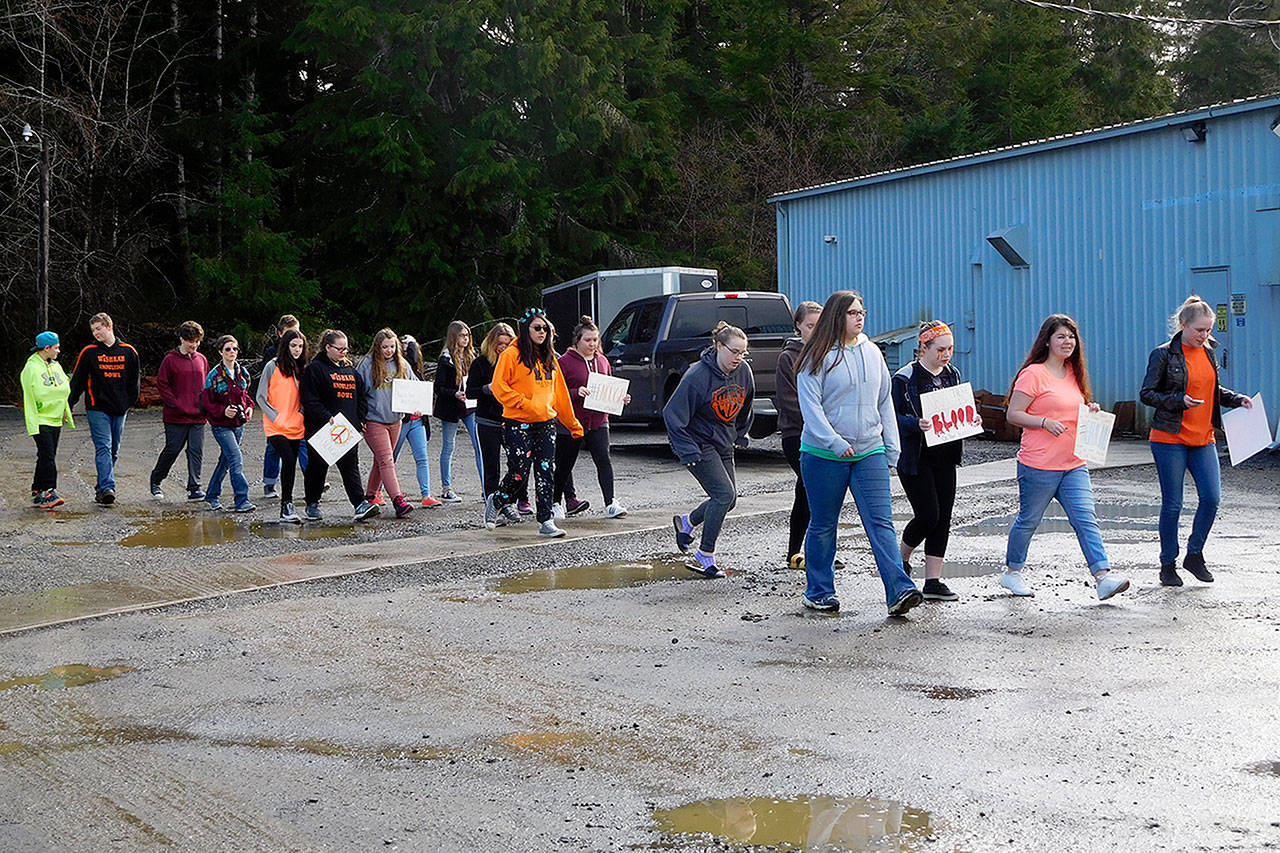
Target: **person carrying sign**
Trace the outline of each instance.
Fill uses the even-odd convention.
[[[1222,426],[1221,408],[1253,407],[1251,399],[1220,385],[1211,332],[1215,322],[1214,308],[1193,294],[1175,312],[1169,324],[1177,330],[1170,340],[1152,350],[1140,394],[1141,402],[1154,408],[1149,439],[1161,489],[1161,510],[1159,518],[1160,560],[1160,584],[1179,587],[1183,583],[1176,570],[1179,519],[1182,507],[1184,476],[1189,470],[1196,485],[1198,503],[1182,567],[1203,583],[1214,581],[1204,559],[1203,550],[1220,502],[1220,472],[1214,429]]]
[[[358,430],[362,430],[368,415],[367,390],[347,355],[349,350],[346,334],[337,330],[327,330],[322,336],[319,353],[307,366],[300,384],[300,390],[306,436],[313,436],[322,429],[334,427],[334,418],[340,413]],[[336,463],[346,492],[355,512],[355,522],[379,514],[378,506],[365,499],[364,486],[359,472],[358,449],[353,445]],[[319,505],[329,464],[320,453],[312,453],[304,473],[305,521],[319,521],[323,518]]]
[[[948,324],[935,320],[920,324],[916,359],[897,371],[892,380],[892,394],[901,444],[897,472],[914,514],[903,531],[900,547],[904,568],[911,574],[909,559],[923,541],[925,549],[925,582],[921,593],[926,600],[953,601],[959,598],[941,579],[956,491],[956,470],[961,461],[963,444],[962,438],[928,447],[925,434],[933,429],[931,421],[923,416],[920,395],[959,385],[962,381],[960,373],[950,362],[954,351],[954,336]]]
[[[1007,422],[1023,428],[1017,466],[1020,508],[1007,540],[1006,567],[998,582],[1015,596],[1034,595],[1022,576],[1030,541],[1049,503],[1056,498],[1067,515],[1095,581],[1098,600],[1105,600],[1129,588],[1129,581],[1112,573],[1096,516],[1090,477],[1086,463],[1075,454],[1076,429],[1081,404],[1096,412],[1100,407],[1092,399],[1083,345],[1076,322],[1065,314],[1052,314],[1044,320],[1030,351],[1015,378],[1008,397]]]

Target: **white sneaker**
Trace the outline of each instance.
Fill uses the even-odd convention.
[[[1029,597],[1034,596],[1034,592],[1027,585],[1022,576],[1021,571],[1012,571],[1006,569],[1001,575],[999,582],[1001,586],[1008,590],[1013,596],[1022,597]]]
[[[541,523],[539,530],[539,534],[544,537],[553,538],[563,537],[566,534],[564,530],[557,527],[552,519]]]
[[[606,518],[620,518],[626,516],[627,512],[626,508],[615,502],[607,505],[605,512]]]
[[[552,505],[552,520],[564,520],[566,517],[565,509],[563,505],[558,503]]]
[[[1097,596],[1099,600],[1106,600],[1119,593],[1126,591],[1130,585],[1128,580],[1109,572],[1106,576],[1099,580],[1097,584]]]

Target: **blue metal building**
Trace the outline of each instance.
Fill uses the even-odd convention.
[[[1280,97],[1262,97],[1139,121],[775,195],[779,289],[795,304],[808,298],[821,303],[833,289],[852,288],[863,292],[869,313],[866,329],[872,336],[934,317],[948,321],[956,332],[956,363],[977,388],[1004,393],[1046,314],[1064,311],[1079,322],[1095,393],[1105,407],[1137,398],[1150,349],[1168,338],[1167,318],[1191,291],[1217,307],[1223,384],[1246,394],[1262,391],[1273,427],[1280,412],[1280,361],[1271,342],[1280,324]],[[1151,411],[1139,403],[1136,414],[1143,424]]]

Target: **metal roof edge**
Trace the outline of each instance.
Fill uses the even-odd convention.
[[[859,186],[864,186],[992,162],[1071,146],[1089,142],[1134,134],[1199,120],[1221,117],[1238,113],[1280,107],[1280,94],[1271,93],[1138,120],[1133,122],[1105,126],[960,156],[878,172],[776,194],[765,199],[770,204],[835,192]]]

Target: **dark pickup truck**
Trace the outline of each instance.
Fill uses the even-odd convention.
[[[748,336],[750,353],[748,357],[755,379],[754,422],[750,432],[755,438],[770,435],[777,427],[775,368],[785,340],[794,334],[792,311],[785,294],[762,292],[718,292],[659,295],[634,301],[623,307],[605,330],[601,344],[616,376],[629,380],[631,399],[620,420],[659,421],[663,407],[686,370],[709,344],[711,331],[722,320],[743,329]]]

